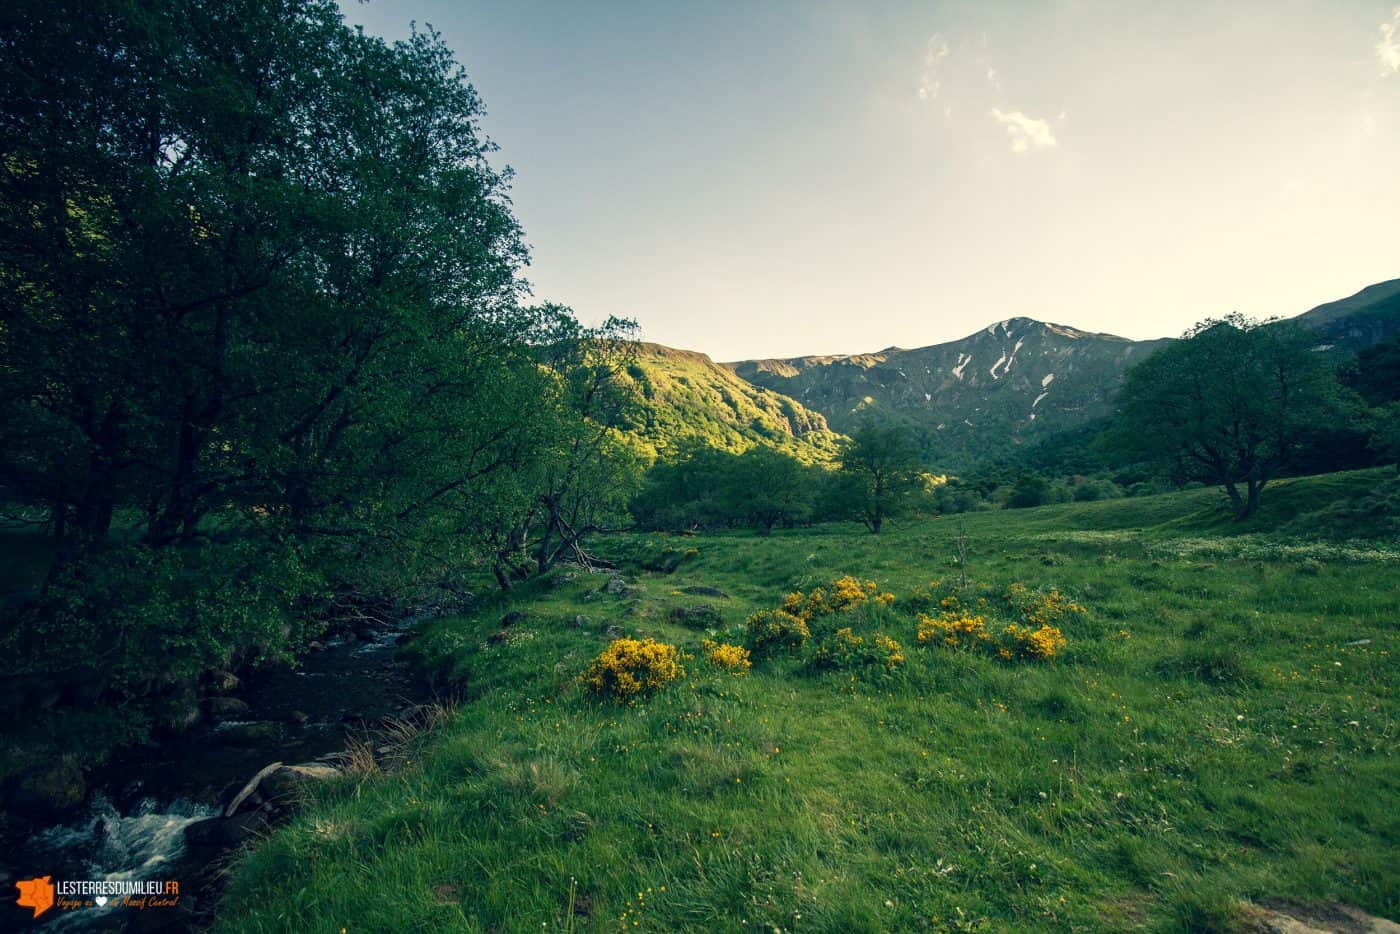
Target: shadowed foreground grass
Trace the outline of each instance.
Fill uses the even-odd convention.
[[[966,529],[973,592],[1001,593],[1012,581],[1064,591],[1089,611],[1064,625],[1069,647],[1052,662],[1018,662],[916,642],[909,605],[851,611],[841,620],[860,633],[886,632],[903,644],[907,662],[893,673],[811,672],[795,657],[759,662],[743,677],[714,670],[700,655],[702,632],[670,623],[672,609],[708,603],[721,613],[712,636],[737,643],[747,614],[846,573],[873,579],[902,599],[932,579],[954,580],[956,519],[907,524],[877,538],[840,527],[757,536],[616,536],[597,546],[638,590],[618,596],[601,591],[608,576],[562,571],[475,616],[433,622],[410,650],[418,660],[465,683],[469,701],[397,771],[341,780],[237,866],[221,916],[221,930],[780,929],[784,930],[1231,929],[1242,899],[1342,900],[1386,917],[1400,915],[1400,774],[1396,774],[1395,624],[1400,592],[1400,550],[1394,542],[1326,543],[1221,534],[1208,491],[1144,499],[967,516]],[[610,639],[608,630],[673,641],[694,654],[684,681],[631,707],[593,700],[578,677]],[[1273,494],[1285,518],[1337,493],[1316,485],[1371,482],[1362,475],[1289,484]],[[510,609],[527,614],[501,633],[499,619]],[[721,587],[727,598],[685,593],[695,587]],[[679,559],[674,574],[643,571]]]

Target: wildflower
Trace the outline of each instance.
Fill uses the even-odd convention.
[[[763,655],[776,650],[799,648],[811,635],[805,620],[780,609],[775,611],[764,610],[750,616],[745,622],[750,650]]]
[[[675,646],[648,639],[643,640],[621,638],[613,641],[593,662],[584,677],[586,687],[595,694],[609,694],[622,700],[653,692],[684,676],[685,672],[680,662],[682,655]]]
[[[938,640],[951,647],[975,644],[978,640],[986,640],[985,618],[979,615],[975,616],[955,606],[947,609],[937,618],[922,614],[918,618],[918,627],[915,638],[922,644]]]
[[[736,675],[744,675],[751,667],[750,651],[741,646],[719,643],[706,639],[701,644],[706,654],[706,659],[716,667],[730,672]]]

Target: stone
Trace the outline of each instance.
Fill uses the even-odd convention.
[[[251,810],[229,817],[215,817],[192,823],[185,828],[185,840],[190,847],[221,848],[236,846],[248,839],[251,835],[265,828],[268,822],[260,811]]]
[[[284,765],[280,762],[274,762],[260,769],[242,788],[231,800],[224,810],[224,817],[231,817],[238,813],[241,807],[258,793],[261,784],[265,778],[278,770]]]
[[[700,585],[695,586],[690,586],[682,589],[682,593],[694,596],[704,596],[722,599],[728,599],[729,595],[719,588],[710,586]]]
[[[670,614],[670,619],[674,622],[695,629],[702,629],[721,626],[724,621],[719,610],[709,604],[702,603],[689,607],[678,607],[673,609]]]
[[[306,784],[325,781],[340,777],[342,773],[337,769],[328,765],[316,763],[306,763],[297,765],[282,766],[262,779],[260,790],[264,796],[270,799],[280,799],[294,796]]]
[[[238,676],[228,671],[215,669],[206,674],[206,690],[209,695],[226,695],[236,692],[242,684]]]
[[[287,718],[288,722],[297,725],[304,725],[310,721],[310,715],[303,711],[299,710],[293,710],[288,713]]]
[[[516,610],[507,613],[501,618],[500,625],[502,629],[526,620],[527,616],[524,612]]]
[[[574,619],[572,624],[574,628],[579,629],[587,627],[590,622],[590,617],[579,613]]]
[[[193,693],[182,693],[169,698],[161,708],[158,718],[161,725],[175,732],[182,732],[196,725],[203,718],[203,711],[198,699]]]
[[[1306,906],[1279,900],[1266,899],[1261,904],[1244,906],[1243,913],[1251,923],[1251,929],[1269,934],[1400,934],[1400,926],[1391,921],[1369,914],[1352,906],[1339,903]]]
[[[251,707],[245,702],[239,699],[230,697],[211,697],[204,700],[204,709],[210,719],[216,722],[222,722],[248,719],[251,714]]]
[[[609,580],[605,586],[605,592],[611,595],[618,596],[626,595],[630,589],[625,579],[618,577],[614,577]]]
[[[215,734],[226,744],[236,746],[256,746],[264,743],[278,741],[282,736],[282,725],[274,722],[266,721],[237,723]]]

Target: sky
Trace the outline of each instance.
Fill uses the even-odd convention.
[[[965,336],[994,321],[1017,315],[1140,339],[1176,335],[1202,318],[1238,311],[1254,317],[1290,316],[1400,274],[1400,7],[1392,0],[900,2],[813,0],[590,2],[527,0],[341,0],[348,21],[391,40],[407,35],[412,20],[438,29],[487,105],[482,127],[499,148],[492,161],[515,169],[511,200],[531,248],[530,280],[536,299],[570,305],[586,323],[614,315],[636,319],[644,339],[732,360],[924,346]]]

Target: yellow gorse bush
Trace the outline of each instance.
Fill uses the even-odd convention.
[[[1064,621],[1072,615],[1085,613],[1085,609],[1055,589],[1044,592],[1032,592],[1023,584],[1018,582],[1010,584],[1006,593],[1007,602],[1019,612],[1024,622],[1034,626],[1043,626]]]
[[[1047,660],[1056,657],[1066,647],[1067,641],[1059,624],[1075,615],[1084,614],[1086,609],[1057,590],[1035,591],[1018,582],[1008,585],[999,604],[1017,621],[1000,628],[990,628],[987,612],[993,607],[986,597],[978,597],[969,604],[957,594],[939,594],[939,584],[935,581],[928,589],[916,592],[914,599],[932,608],[932,613],[919,613],[916,637],[921,644],[940,643],[953,648],[982,646],[1005,660],[1022,659]]]
[[[871,603],[886,607],[895,601],[893,593],[879,593],[877,584],[871,580],[862,580],[848,575],[834,580],[827,588],[816,588],[806,595],[799,591],[788,594],[781,605],[781,610],[808,622],[817,617],[842,612]]]
[[[1015,655],[1043,660],[1053,658],[1066,644],[1066,640],[1059,628],[1047,625],[1042,625],[1036,628],[1011,624],[1004,629],[1004,643],[999,649],[999,655],[1008,659]]]
[[[761,655],[780,650],[800,649],[811,635],[807,621],[783,609],[775,610],[761,610],[748,617],[745,624],[748,644],[751,651]]]
[[[621,699],[630,699],[657,691],[683,676],[686,672],[681,664],[683,656],[676,646],[649,639],[641,640],[623,637],[615,640],[596,657],[583,678],[589,692]]]
[[[879,665],[891,670],[906,661],[900,643],[882,633],[875,633],[868,642],[863,636],[855,634],[850,627],[842,627],[820,642],[810,662],[817,668],[850,670],[867,668]]]
[[[876,634],[874,641],[877,648],[885,653],[885,663],[888,668],[893,668],[904,663],[905,659],[901,644],[895,640],[883,634]]]
[[[971,646],[988,639],[985,616],[971,614],[959,606],[944,610],[938,617],[932,617],[925,614],[919,614],[916,638],[921,643],[940,641],[949,647],[964,647]]]
[[[719,643],[707,639],[702,641],[701,645],[705,652],[706,659],[714,666],[737,675],[745,674],[751,667],[751,660],[749,651],[741,646]]]

